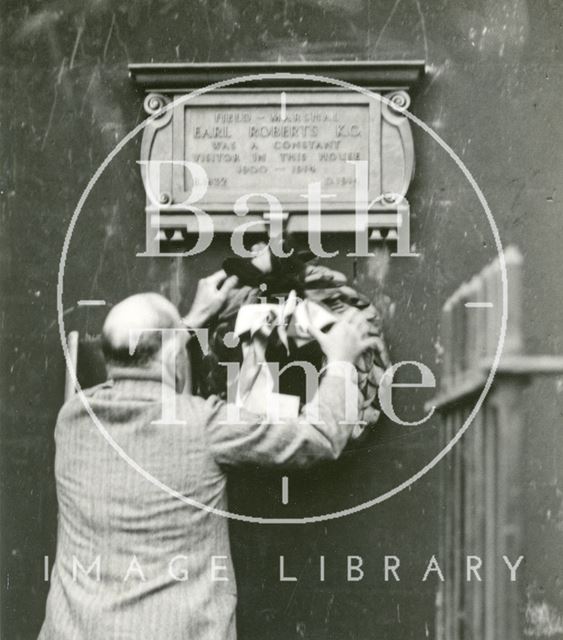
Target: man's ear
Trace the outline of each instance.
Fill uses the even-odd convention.
[[[162,369],[163,373],[163,382],[177,389],[181,381],[182,372],[181,371],[181,364],[179,356],[179,346],[180,340],[178,335],[168,335],[164,337],[160,355],[163,365]],[[180,373],[180,381],[178,378]]]
[[[181,343],[176,351],[175,356],[175,384],[176,392],[180,394],[186,391],[186,388],[190,377],[189,362],[186,349]]]
[[[177,393],[181,393],[185,391],[191,392],[191,371],[188,354],[185,344],[185,335],[180,331],[168,336],[164,339],[160,355],[163,363],[164,381],[167,384],[174,387]]]

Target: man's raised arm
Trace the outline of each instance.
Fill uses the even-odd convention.
[[[356,371],[353,364],[363,351],[376,345],[378,339],[368,337],[369,325],[361,312],[351,309],[326,333],[313,328],[311,332],[325,353],[327,364],[324,375],[314,397],[304,407],[298,418],[274,421],[226,404],[216,398],[211,398],[207,401],[206,430],[212,452],[219,464],[232,465],[245,464],[306,466],[320,460],[334,460],[339,456],[350,437],[358,415]]]

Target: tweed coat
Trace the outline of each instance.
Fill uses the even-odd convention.
[[[226,468],[249,463],[256,465],[304,466],[340,456],[354,426],[345,422],[343,378],[350,373],[332,369],[322,380],[318,392],[318,411],[313,418],[302,413],[298,419],[272,424],[257,415],[241,411],[239,420],[231,423],[228,405],[213,396],[207,399],[189,395],[176,395],[176,423],[162,422],[163,390],[159,377],[147,369],[112,369],[111,380],[85,392],[89,405],[116,446],[111,446],[76,395],[61,408],[55,430],[56,450],[55,471],[59,513],[56,557],[53,564],[45,618],[39,640],[235,640],[236,583],[229,550],[228,520],[209,509],[226,510]],[[157,483],[165,484],[177,494],[172,496]],[[143,473],[123,459],[125,455],[142,469]]]

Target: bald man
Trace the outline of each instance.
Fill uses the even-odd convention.
[[[103,346],[110,380],[84,392],[89,406],[99,421],[97,426],[78,394],[62,407],[56,426],[56,479],[59,510],[57,550],[50,581],[50,590],[40,640],[235,640],[236,585],[230,556],[227,519],[210,510],[227,511],[225,470],[232,465],[306,466],[318,461],[338,458],[355,426],[345,421],[344,379],[348,381],[356,358],[375,343],[368,336],[368,327],[360,313],[352,312],[325,333],[315,332],[330,365],[317,391],[317,412],[304,412],[298,419],[272,424],[262,417],[240,410],[240,420],[229,422],[231,408],[215,397],[205,400],[185,392],[189,372],[185,347],[187,327],[201,328],[219,311],[236,280],[220,272],[201,281],[190,313],[182,320],[176,308],[164,298],[153,293],[134,295],[113,307],[103,326]]]

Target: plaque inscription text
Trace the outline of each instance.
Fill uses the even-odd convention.
[[[369,159],[369,119],[368,106],[358,105],[344,106],[331,105],[325,109],[318,106],[289,106],[283,115],[278,107],[260,106],[255,108],[225,107],[212,110],[200,108],[188,109],[185,120],[185,158],[204,167],[209,179],[209,199],[215,200],[236,190],[241,194],[261,191],[278,195],[283,203],[284,197],[307,193],[307,184],[320,181],[323,192],[345,200],[352,199],[355,185],[355,166],[349,162]]]
[[[174,160],[195,163],[204,169],[208,180],[207,191],[201,202],[212,210],[230,210],[239,198],[252,194],[266,193],[276,197],[286,211],[306,211],[309,184],[320,183],[324,207],[353,211],[356,198],[357,163],[364,163],[369,173],[369,191],[375,198],[379,193],[381,178],[381,154],[376,151],[380,148],[381,112],[379,101],[342,93],[290,94],[286,104],[281,102],[280,92],[266,94],[203,96],[177,108],[174,113]],[[174,183],[174,201],[181,202],[193,189],[193,173],[186,167],[177,167]],[[265,203],[254,200],[251,205],[258,211]]]

